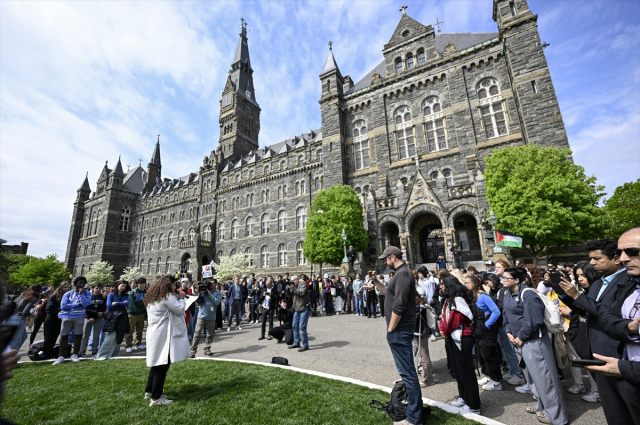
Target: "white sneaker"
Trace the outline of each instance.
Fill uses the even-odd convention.
[[[484,390],[489,391],[498,391],[502,390],[501,382],[492,380],[491,381],[483,386],[482,387]]]
[[[492,381],[492,379],[488,377],[483,377],[477,381],[480,386],[484,385]]]
[[[53,365],[61,364],[64,363],[65,360],[64,357],[61,356],[57,358],[55,362],[53,362]]]
[[[507,381],[513,378],[514,375],[510,374],[512,373],[507,373],[502,375],[502,379]]]
[[[158,400],[154,400],[152,399],[150,403],[150,406],[157,405],[165,405],[172,404],[173,402],[173,400],[166,399],[163,394]]]
[[[480,414],[480,409],[472,409],[467,405],[466,404],[461,407],[461,408],[465,413],[469,413]]]
[[[521,385],[526,384],[526,381],[522,378],[515,375],[506,381],[511,385]]]
[[[132,352],[132,348],[131,347],[127,347],[129,348],[125,348],[127,349],[125,350],[127,353],[131,353]]]
[[[239,326],[236,326],[236,330],[241,330],[243,329]]]
[[[227,332],[230,332],[231,331],[231,327],[227,327]]]
[[[529,386],[525,384],[525,385],[518,387],[515,388],[515,391],[524,394],[533,394],[532,391]]]
[[[449,403],[453,406],[456,407],[461,407],[466,405],[465,401],[461,398],[458,398],[458,399],[451,402]]]
[[[27,329],[28,333],[32,333],[33,329],[31,328],[29,328]]]
[[[138,345],[137,348],[138,349],[142,350],[147,348],[145,347],[147,346],[140,344],[142,345]]]
[[[436,342],[436,337],[437,336],[433,335],[430,337],[430,341],[432,342]]]
[[[597,391],[591,391],[585,395],[584,394],[581,398],[586,401],[594,403],[600,401],[599,392]]]
[[[76,354],[72,354],[70,358],[72,362],[79,362],[80,360],[78,355]]]
[[[150,392],[145,392],[145,394],[144,398],[147,399],[151,399],[152,395],[152,393]]]
[[[567,389],[568,392],[572,394],[577,394],[585,392],[585,389],[583,385],[578,385],[574,383],[572,386]]]

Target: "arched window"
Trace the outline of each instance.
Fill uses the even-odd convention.
[[[414,65],[415,65],[413,56],[409,55],[406,59],[407,64],[407,68],[409,69],[414,67]]]
[[[283,193],[283,198],[286,198],[287,196],[287,185],[283,185],[282,187]]]
[[[261,232],[263,235],[269,233],[269,215],[270,214],[266,213],[262,215],[261,220]]]
[[[265,175],[269,174],[270,170],[270,167],[269,166],[265,166],[264,169],[264,175]]]
[[[370,153],[368,140],[367,127],[364,121],[360,120],[354,124],[353,133],[353,151],[356,171],[369,167],[369,161]]]
[[[304,180],[303,179],[300,183],[300,188],[301,194],[305,194],[306,192],[306,181]]]
[[[269,265],[269,254],[268,245],[267,247],[266,245],[261,247],[260,253],[261,261],[261,267],[265,268],[270,266]]]
[[[231,224],[232,238],[233,239],[237,239],[238,237],[238,220],[236,219],[234,219]]]
[[[216,254],[216,256],[218,260],[219,261],[224,255],[222,250],[219,250]]]
[[[254,267],[253,256],[252,248],[249,247],[245,249],[245,255],[247,256],[249,264],[249,266]]]
[[[183,240],[183,231],[181,230],[179,230],[177,236],[177,242],[178,240],[177,246],[180,247],[180,244]]]
[[[170,248],[172,247],[173,237],[173,233],[174,232],[170,231],[167,238],[167,247]]]
[[[307,260],[303,252],[303,242],[298,242],[296,246],[297,258],[297,264],[300,265],[305,265],[307,264]]]
[[[225,238],[225,226],[224,222],[220,222],[218,226],[218,239],[219,241],[223,241]]]
[[[423,64],[426,62],[426,58],[425,53],[424,51],[420,51],[419,53],[418,51],[418,64]]]
[[[158,248],[159,250],[162,249],[162,243],[164,234],[163,236],[162,232],[159,236],[158,241]]]
[[[235,248],[230,251],[230,256],[233,256],[237,254],[237,250]]]
[[[232,205],[234,210],[237,210],[239,205],[239,197],[238,199],[237,197],[232,200]]]
[[[84,275],[84,270],[85,268],[84,263],[81,267],[80,271],[80,275]]]
[[[169,273],[170,269],[170,257],[167,257],[165,265],[165,273]]]
[[[238,173],[235,177],[236,184],[237,183],[239,183],[241,179],[241,173]]]
[[[189,241],[194,241],[195,237],[195,231],[192,227],[189,231],[188,238]]]
[[[304,157],[305,156],[301,155],[299,157],[298,155],[297,162],[297,166],[299,167],[303,165],[304,161]]]
[[[156,264],[156,269],[155,273],[160,273],[161,262],[162,262],[161,258],[158,258]]]
[[[397,72],[401,72],[403,69],[403,67],[402,60],[397,60],[396,63],[396,70]]]
[[[253,217],[249,216],[251,217],[247,217],[245,224],[245,232],[247,237],[252,236],[253,236]]]
[[[478,96],[480,100],[480,111],[482,118],[482,124],[487,138],[492,138],[508,134],[508,130],[502,97],[499,89],[497,80],[493,79],[486,79],[480,83],[478,91]]]
[[[315,190],[318,191],[322,190],[322,186],[323,180],[322,182],[322,177],[316,177],[315,180]]]
[[[397,110],[395,116],[396,132],[396,140],[398,148],[398,156],[399,160],[405,159],[416,155],[414,132],[413,128],[411,111],[406,107],[402,107]]]
[[[88,248],[88,244],[86,244],[84,248],[84,252],[83,256],[87,256]],[[135,247],[137,247],[139,241],[140,240],[136,239],[134,250],[133,252],[135,252]]]
[[[284,160],[280,162],[280,170],[283,171],[285,169],[286,165],[286,161]]]
[[[151,274],[152,266],[152,259],[149,259],[148,261],[147,270],[147,274]]]
[[[287,215],[286,211],[283,210],[278,213],[278,228],[279,232],[285,232],[287,229]]]
[[[297,229],[304,229],[306,228],[307,216],[306,209],[303,207],[301,207],[296,210],[296,217]]]
[[[425,132],[430,153],[449,148],[447,144],[445,126],[445,120],[442,116],[442,109],[440,99],[437,97],[430,97],[425,102],[423,109],[425,117]]]
[[[211,226],[207,225],[204,228],[204,240],[209,241],[211,241]]]
[[[300,195],[300,182],[296,182],[295,185],[296,195]]]
[[[438,172],[436,171],[430,174],[431,181],[436,181],[438,176]]]
[[[282,186],[279,186],[278,189],[278,199],[282,199],[283,195],[282,197]]]
[[[129,206],[123,206],[121,210],[120,222],[119,229],[122,231],[127,231],[129,230],[130,210]]]
[[[250,180],[254,179],[255,175],[255,173],[252,169],[249,173],[249,179],[252,179]]]
[[[142,242],[141,248],[141,252],[144,252],[145,250],[146,241],[146,237],[143,237]]]
[[[323,158],[323,150],[321,149],[319,149],[316,154],[318,160],[322,160]]]
[[[453,186],[452,172],[448,169],[443,171],[443,176],[445,177],[447,186]]]
[[[280,244],[278,247],[278,266],[287,266],[288,261],[287,248],[286,244]]]

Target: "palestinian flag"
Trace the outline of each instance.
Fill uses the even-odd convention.
[[[520,248],[522,247],[522,238],[511,233],[504,231],[496,230],[496,244],[499,246],[513,247]]]

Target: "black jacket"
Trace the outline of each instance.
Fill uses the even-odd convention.
[[[86,309],[86,314],[88,318],[99,319],[98,313],[105,313],[106,309],[106,298],[101,294],[96,295],[92,294],[91,301],[89,305]]]
[[[292,329],[292,324],[294,313],[294,312],[293,308],[289,308],[285,309],[280,308],[278,312],[278,319],[281,323],[281,327],[284,329]]]
[[[573,305],[583,308],[586,313],[590,350],[594,353],[609,357],[621,358],[622,354],[623,344],[607,336],[603,331],[600,317],[615,303],[618,293],[617,289],[618,285],[626,286],[630,278],[626,271],[621,271],[609,284],[604,291],[599,301],[595,300],[602,286],[601,278],[592,284],[588,294],[581,294],[577,299],[573,301]]]
[[[574,301],[571,297],[565,296],[559,296],[561,300],[571,311],[568,333],[570,339],[578,355],[582,359],[591,359],[591,354],[589,342],[588,327],[586,313],[581,307],[574,305]],[[589,289],[585,289],[585,294],[589,293]]]
[[[60,301],[57,300],[57,296],[54,292],[49,298],[47,302],[46,310],[47,314],[47,317],[54,318],[58,318],[58,314],[61,310]]]
[[[347,258],[348,258],[350,262],[355,262],[357,258],[357,254],[355,250],[351,251],[347,251]]]
[[[275,310],[277,305],[275,300],[274,299],[274,295],[275,291],[271,287],[271,296],[269,302],[269,310]],[[262,305],[264,301],[267,294],[267,288],[262,288],[261,291],[258,301],[259,304]]]
[[[625,301],[636,289],[639,284],[640,286],[640,279],[630,277],[626,282],[620,281],[617,286],[617,296],[616,300],[609,309],[601,313],[600,321],[603,332],[613,339],[619,341],[627,342],[629,340],[626,328],[631,319],[623,319],[621,315],[621,308]]]

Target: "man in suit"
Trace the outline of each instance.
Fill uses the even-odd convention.
[[[240,276],[235,276],[233,285],[230,286],[228,290],[227,297],[231,306],[228,321],[228,325],[227,332],[231,331],[231,327],[233,319],[234,313],[236,317],[236,329],[241,331],[240,323],[241,319],[240,318],[242,306],[243,298],[243,288],[240,282]]]
[[[573,299],[572,304],[583,309],[586,313],[588,338],[591,353],[613,358],[622,359],[623,344],[613,339],[604,333],[600,317],[613,306],[618,296],[618,287],[627,285],[630,278],[616,251],[618,246],[616,241],[609,239],[587,241],[586,247],[590,258],[590,263],[602,277],[592,284],[588,294],[580,293],[571,285],[561,284],[567,295]],[[596,381],[606,419],[609,424],[631,424],[640,425],[640,416],[637,412],[638,408],[635,404],[635,394],[632,386],[622,378],[597,374]]]
[[[273,282],[271,277],[269,277],[266,283],[266,287],[261,289],[261,292],[258,301],[259,305],[261,305],[263,309],[261,317],[261,336],[259,340],[265,339],[266,324],[269,320],[269,331],[271,331],[273,327],[273,321],[275,309],[275,297],[274,299],[275,292],[273,289]],[[270,332],[269,334],[269,341],[273,338]]]

